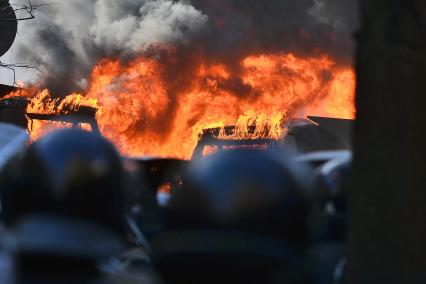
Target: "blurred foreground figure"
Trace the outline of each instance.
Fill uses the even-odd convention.
[[[307,204],[301,179],[302,173],[301,169],[297,169],[286,160],[267,152],[240,150],[217,153],[202,160],[194,162],[183,182],[183,188],[174,193],[170,202],[168,218],[169,230],[153,239],[152,243],[158,258],[158,266],[167,283],[304,283],[304,274],[300,266],[303,261],[303,250],[308,242],[308,236],[306,224]]]
[[[308,255],[313,273],[320,284],[335,283],[346,283],[346,242],[347,220],[347,197],[351,179],[351,155],[334,159],[317,168],[314,174],[311,194],[313,202],[311,217],[311,232],[314,242],[308,251]]]
[[[29,136],[25,129],[17,127],[13,125],[5,123],[0,123],[0,192],[2,192],[5,187],[11,186],[12,180],[18,179],[19,171],[20,171],[19,166],[20,166],[19,161],[20,157],[22,156],[26,149],[27,144],[29,140]]]
[[[17,267],[18,269],[16,258],[16,251],[15,244],[9,233],[2,228],[0,228],[0,284],[13,284],[17,283]]]
[[[25,129],[9,124],[5,123],[0,123],[0,171],[3,171],[6,166],[10,161],[13,158],[24,150],[29,139],[29,135],[27,133]]]
[[[105,275],[100,268],[102,263],[107,263],[111,258],[124,252],[126,248],[124,241],[125,232],[123,218],[124,211],[123,172],[120,157],[112,145],[101,136],[79,130],[69,129],[55,132],[32,144],[22,159],[19,175],[4,188],[1,193],[2,219],[16,240],[19,260],[19,275],[22,283],[131,283],[142,280],[129,275]]]
[[[344,156],[332,160],[317,168],[314,174],[312,189],[312,199],[319,214],[321,219],[320,226],[314,228],[313,234],[316,241],[331,241],[342,242],[346,241],[347,221],[347,199],[348,191],[351,181],[351,156]]]
[[[16,170],[16,161],[21,154],[25,151],[29,136],[25,130],[25,129],[17,127],[13,125],[5,123],[0,123],[0,192],[6,184],[8,179],[7,177],[16,174],[13,170]],[[5,229],[0,225],[0,284],[12,284],[17,283],[17,273],[16,250],[15,243],[13,239]]]

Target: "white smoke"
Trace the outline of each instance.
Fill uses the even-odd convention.
[[[2,58],[3,61],[28,62],[38,65],[43,74],[30,70],[18,70],[18,78],[34,82],[42,77],[53,76],[59,80],[58,84],[71,85],[78,85],[93,65],[101,56],[110,55],[118,56],[123,55],[128,56],[156,44],[183,43],[199,32],[207,25],[208,19],[201,11],[197,10],[187,1],[155,0],[64,0],[60,2],[56,1],[51,5],[43,8],[41,12],[37,14],[35,20],[20,22],[18,39],[7,56]],[[5,81],[10,76],[0,71],[0,81]],[[33,4],[48,3],[48,0],[32,0]],[[22,0],[15,0],[11,3],[19,4]],[[67,83],[63,80],[73,81]]]
[[[128,14],[128,11],[134,10],[131,6],[137,7],[139,1],[121,1],[118,5],[116,0],[102,0],[95,3],[95,21],[89,30],[90,34],[97,46],[101,46],[113,50],[125,50],[129,49],[133,51],[138,52],[146,46],[155,43],[169,43],[186,41],[194,34],[204,27],[207,22],[207,17],[186,2],[173,2],[169,0],[151,1],[147,1],[140,6],[137,14]]]

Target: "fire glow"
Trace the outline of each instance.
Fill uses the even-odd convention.
[[[188,72],[176,76],[173,84],[187,84],[178,88],[169,88],[170,79],[165,79],[164,63],[154,57],[143,56],[125,63],[112,59],[105,59],[93,68],[88,89],[84,94],[71,94],[62,100],[52,99],[48,90],[35,90],[31,87],[26,94],[32,98],[26,112],[65,114],[76,109],[81,105],[99,108],[97,119],[101,133],[113,142],[124,155],[136,156],[147,155],[169,157],[190,158],[202,129],[236,124],[238,131],[237,139],[245,135],[244,126],[256,125],[256,137],[261,137],[265,124],[273,129],[267,133],[277,139],[285,135],[285,131],[280,127],[287,118],[309,114],[342,118],[353,118],[355,114],[354,104],[355,76],[351,66],[343,67],[337,64],[327,55],[311,58],[304,58],[289,53],[285,54],[265,54],[249,56],[242,61],[238,73],[221,62],[199,62]],[[32,137],[37,138],[52,128],[45,128],[43,122],[32,126]],[[179,76],[191,76],[183,79]],[[172,89],[179,93],[170,93]]]

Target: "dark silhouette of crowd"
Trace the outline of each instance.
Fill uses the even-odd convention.
[[[351,154],[338,152],[326,155],[324,159],[294,156],[290,151],[273,152],[251,149],[237,149],[221,151],[196,161],[121,157],[113,146],[100,135],[76,129],[58,130],[30,144],[23,130],[2,123],[0,135],[0,283],[235,283],[287,283],[291,284],[314,283],[345,283],[346,198],[350,182]]]

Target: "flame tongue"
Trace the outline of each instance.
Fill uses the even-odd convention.
[[[173,70],[174,76],[170,76],[168,69],[177,68],[172,64],[165,64],[155,58],[147,58],[143,56],[125,64],[108,59],[101,61],[93,70],[90,81],[90,86],[86,94],[72,94],[62,99],[53,99],[47,90],[37,92],[32,96],[33,90],[26,95],[33,98],[27,108],[28,113],[66,114],[78,111],[83,105],[98,109],[97,118],[101,133],[115,144],[124,155],[148,155],[189,158],[203,129],[236,125],[233,134],[220,131],[219,138],[234,139],[280,139],[286,135],[286,130],[281,126],[298,111],[303,109],[311,114],[348,118],[354,117],[354,104],[355,76],[351,67],[337,66],[335,62],[327,56],[312,58],[301,58],[291,54],[265,54],[246,57],[241,63],[240,70],[236,71],[219,62],[213,63],[199,62],[190,64],[191,71],[180,72]],[[36,130],[31,136],[37,137],[46,131]],[[59,127],[55,125],[49,128]]]
[[[287,131],[284,125],[287,119],[286,115],[278,112],[270,116],[263,114],[256,116],[256,114],[252,112],[246,114],[239,117],[235,126],[231,128],[231,131],[227,131],[224,126],[221,127],[218,135],[217,135],[219,139],[239,140],[242,139],[270,139],[277,140],[282,139],[285,135]]]
[[[81,106],[85,106],[90,107],[97,109],[98,107],[96,99],[92,99],[84,97],[79,94],[73,94],[69,95],[64,98],[59,98],[53,99],[50,94],[48,90],[44,90],[36,94],[36,96],[31,99],[26,109],[27,113],[32,113],[54,115],[59,115],[68,114],[74,112],[78,112]]]

